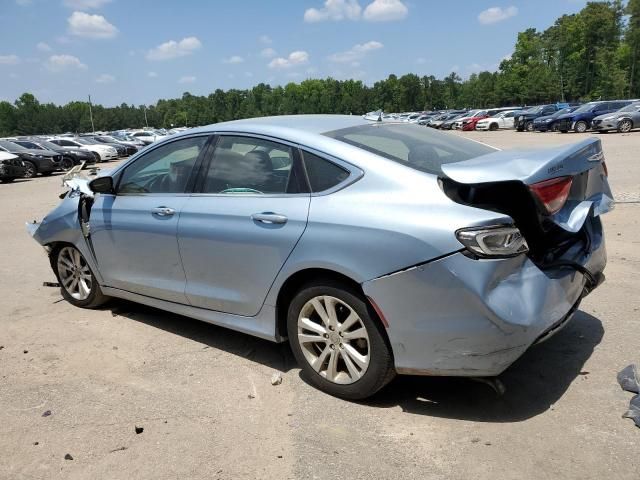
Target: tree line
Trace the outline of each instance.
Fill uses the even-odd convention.
[[[559,17],[553,25],[541,32],[531,28],[519,33],[511,56],[501,61],[498,71],[474,73],[464,80],[454,71],[442,80],[430,75],[421,76],[411,73],[400,76],[392,75],[369,86],[358,80],[309,79],[279,87],[261,83],[250,89],[216,90],[207,96],[198,96],[185,92],[181,98],[159,100],[155,105],[137,106],[124,104],[114,107],[92,106],[95,130],[111,130],[144,126],[165,127],[202,125],[247,117],[288,114],[323,113],[359,114],[378,109],[394,112],[473,107],[518,106],[557,102],[640,97],[640,0],[611,0],[604,2],[589,2],[579,13]],[[25,93],[13,103],[0,102],[0,136],[92,131],[88,102],[75,101],[62,105],[39,102],[31,93]]]

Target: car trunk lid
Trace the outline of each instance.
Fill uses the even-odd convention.
[[[511,216],[531,247],[532,254],[545,255],[562,243],[575,241],[589,217],[596,217],[613,209],[613,197],[607,178],[607,172],[600,139],[586,139],[578,143],[545,149],[509,151],[499,151],[457,163],[444,164],[442,183],[445,193],[456,202],[503,213]]]

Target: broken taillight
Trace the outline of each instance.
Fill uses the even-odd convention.
[[[548,213],[554,214],[560,210],[564,205],[568,197],[571,187],[573,178],[569,176],[542,181],[529,186],[529,188],[544,205]]]

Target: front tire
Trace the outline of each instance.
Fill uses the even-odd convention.
[[[587,131],[588,127],[587,123],[583,121],[577,121],[574,127],[574,131],[577,133],[584,133]]]
[[[37,169],[36,165],[32,162],[24,159],[23,163],[25,167],[25,172],[23,176],[25,178],[30,178],[28,179],[34,178],[37,174]]]
[[[497,131],[499,127],[498,128],[498,124],[494,123],[491,123],[489,127],[489,130],[492,131]]]
[[[89,266],[81,253],[76,247],[70,245],[66,245],[54,252],[52,260],[52,264],[60,285],[62,295],[68,302],[77,307],[90,309],[99,307],[107,301],[108,297],[103,294],[98,283]]]
[[[291,302],[288,309],[287,328],[292,351],[304,374],[311,384],[330,395],[351,400],[364,399],[374,394],[386,385],[395,375],[391,350],[386,340],[381,324],[361,293],[343,283],[328,280],[307,284],[301,288]]]
[[[525,126],[525,130],[528,132],[533,132],[534,128],[533,122],[531,121],[527,122],[526,122]]]
[[[617,131],[620,133],[627,133],[631,131],[633,127],[633,125],[632,121],[628,119],[624,119],[618,124]]]
[[[61,162],[61,167],[64,172],[68,171],[75,166],[75,162],[71,158],[67,157],[63,157],[62,161]]]

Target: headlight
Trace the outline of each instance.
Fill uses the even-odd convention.
[[[472,253],[482,258],[500,258],[517,256],[528,251],[528,245],[518,228],[511,226],[492,226],[490,227],[481,227],[458,230],[456,233],[457,239]]]
[[[545,123],[548,123],[552,121],[554,119],[547,119],[546,118]]]
[[[617,118],[613,116],[608,116],[610,117],[606,117],[602,120],[605,121],[609,121],[614,120]]]

